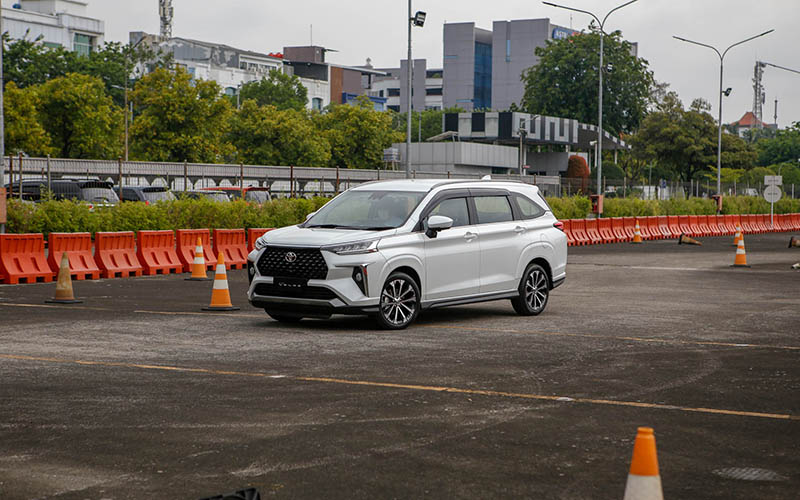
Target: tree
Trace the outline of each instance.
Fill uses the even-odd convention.
[[[130,129],[132,155],[135,159],[151,161],[217,163],[227,158],[233,151],[232,145],[224,141],[232,111],[229,101],[221,95],[219,85],[212,81],[193,81],[190,75],[181,67],[173,71],[158,69],[139,80],[131,96],[138,114]]]
[[[590,169],[586,161],[582,156],[573,155],[568,158],[568,165],[566,173],[566,177],[570,180],[571,184],[584,193],[587,189],[590,173]]]
[[[254,100],[246,100],[232,119],[229,139],[237,151],[239,160],[248,164],[286,166],[327,166],[331,160],[330,143],[316,131],[311,120],[305,112],[292,109],[280,110],[273,106],[259,107]]]
[[[548,41],[545,47],[536,48],[535,53],[540,59],[537,65],[524,71],[521,77],[526,86],[521,106],[527,113],[567,117],[586,123],[596,123],[598,107],[598,74],[600,34],[594,30],[589,33],[578,34],[562,40]],[[655,83],[652,72],[648,70],[648,61],[632,56],[630,43],[622,39],[621,33],[617,31],[606,36],[604,42],[604,77],[603,128],[612,133],[631,132],[637,129],[644,118]]]
[[[331,145],[332,156],[330,166],[338,166],[348,168],[377,168],[381,166],[383,157],[383,149],[390,147],[394,142],[400,142],[405,138],[403,134],[392,129],[392,116],[386,113],[375,111],[372,102],[365,96],[359,96],[355,105],[332,105],[326,112],[315,117],[316,128],[326,137]]]
[[[11,40],[7,33],[3,33],[3,40],[5,47],[3,57],[3,66],[4,78],[6,82],[14,82],[18,88],[24,88],[45,83],[48,80],[64,76],[71,72],[75,72],[78,57],[76,53],[68,51],[62,47],[48,47],[40,43],[42,37],[32,40],[24,39]]]
[[[65,76],[53,79],[37,87],[39,121],[51,139],[57,154],[63,158],[113,159],[119,155],[121,148],[121,131],[123,124],[122,112],[105,93],[103,82],[97,77],[72,73]]]
[[[287,75],[280,71],[272,69],[267,76],[258,81],[250,82],[243,85],[240,92],[240,102],[253,98],[259,106],[273,106],[280,110],[290,109],[301,110],[305,109],[307,102],[307,90],[301,83],[298,77]]]
[[[776,164],[784,162],[795,163],[800,159],[800,122],[796,122],[794,126],[785,130],[778,130],[774,138],[762,138],[756,142],[755,147],[758,153],[758,164],[763,166]]]
[[[37,119],[38,96],[35,88],[19,89],[13,81],[6,85],[4,97],[5,129],[5,147],[7,153],[12,154],[23,152],[31,156],[45,156],[54,152],[50,145],[50,137]]]

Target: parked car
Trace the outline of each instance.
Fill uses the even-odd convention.
[[[208,199],[217,202],[231,202],[230,198],[226,192],[217,190],[213,191],[207,190],[202,190],[198,191],[183,191],[178,193],[179,198],[181,197],[193,199]]]
[[[271,199],[269,188],[256,186],[249,186],[244,188],[236,187],[225,187],[203,188],[200,190],[205,191],[221,191],[227,193],[232,200],[241,199],[257,203],[263,203]]]
[[[109,182],[94,180],[54,179],[49,182],[45,179],[29,179],[22,182],[22,197],[27,200],[39,202],[47,197],[48,190],[53,199],[58,200],[74,199],[88,202],[93,206],[110,206],[118,203],[119,199],[112,189],[113,185]],[[11,189],[12,196],[19,196],[19,184],[15,182]]]
[[[538,315],[545,310],[551,290],[566,280],[567,240],[560,224],[535,186],[516,182],[417,180],[369,182],[344,192],[307,218],[302,224],[270,231],[256,241],[256,249],[248,255],[249,301],[280,322],[295,322],[305,317],[328,317],[333,314],[368,314],[374,316],[382,328],[401,329],[412,323],[423,309],[509,298],[517,314]]]
[[[125,202],[130,201],[139,202],[143,202],[147,204],[154,203],[160,201],[170,201],[176,199],[175,195],[168,189],[162,186],[123,186],[122,196],[121,199]],[[119,196],[119,187],[115,185],[114,190]]]
[[[86,181],[75,181],[80,189],[80,199],[89,203],[93,208],[102,207],[107,207],[116,205],[121,201],[114,189],[113,183],[106,181],[88,180]]]

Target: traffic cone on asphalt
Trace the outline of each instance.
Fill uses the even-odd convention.
[[[679,238],[678,244],[686,244],[697,245],[702,246],[702,243],[688,236],[684,233],[682,233]]]
[[[747,263],[746,258],[746,254],[744,241],[744,237],[742,236],[739,241],[737,247],[734,264],[730,267],[751,267]]]
[[[195,250],[195,256],[191,268],[192,273],[190,277],[185,279],[188,281],[205,281],[209,280],[206,274],[206,267],[201,237],[197,237],[197,244]]]
[[[663,500],[663,496],[657,458],[655,437],[653,429],[648,427],[639,427],[637,431],[629,474],[625,490],[624,500]]]
[[[83,301],[75,299],[73,291],[68,255],[67,252],[63,252],[60,264],[57,281],[55,295],[53,299],[44,301],[45,303],[58,304],[73,304],[82,303]]]
[[[638,244],[644,243],[643,242],[638,219],[637,218],[634,231],[634,235],[633,239],[631,243]]]
[[[793,236],[793,237],[790,238],[789,247],[789,248],[796,247],[800,247],[800,238],[797,238]]]
[[[743,237],[741,226],[737,224],[736,229],[735,238],[734,236],[733,246],[738,246],[738,243],[741,238],[742,240],[742,235]]]
[[[203,311],[235,311],[241,309],[232,305],[229,290],[223,253],[220,252],[215,273],[210,306],[202,308]]]

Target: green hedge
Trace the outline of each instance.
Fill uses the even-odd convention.
[[[271,201],[260,206],[242,201],[218,203],[207,200],[177,200],[146,205],[142,203],[125,203],[112,208],[90,211],[86,204],[73,201],[48,201],[37,204],[8,200],[8,232],[17,233],[83,232],[152,230],[165,229],[281,227],[300,223],[307,214],[320,208],[329,199],[317,197],[312,199],[283,199]],[[715,213],[715,205],[712,200],[693,198],[686,200],[643,200],[631,198],[605,199],[603,213],[607,217],[667,215],[710,215]],[[581,196],[547,199],[558,219],[586,218],[591,208],[589,199]],[[761,197],[736,196],[724,198],[723,214],[748,214],[769,213],[769,204]],[[800,213],[800,201],[784,198],[775,204],[775,213]]]

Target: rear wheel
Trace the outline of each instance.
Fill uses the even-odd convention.
[[[404,329],[414,321],[419,314],[420,306],[420,295],[419,288],[415,280],[403,272],[396,272],[391,274],[384,284],[381,294],[378,312],[376,318],[381,328],[395,330]]]
[[[294,315],[272,311],[272,310],[265,308],[266,313],[272,318],[278,322],[287,323],[296,323],[300,322],[303,318],[302,316]]]
[[[514,309],[518,314],[526,316],[533,316],[541,314],[544,310],[547,304],[549,296],[549,280],[546,272],[540,265],[531,263],[526,269],[520,282],[519,289],[519,296],[511,300]]]

